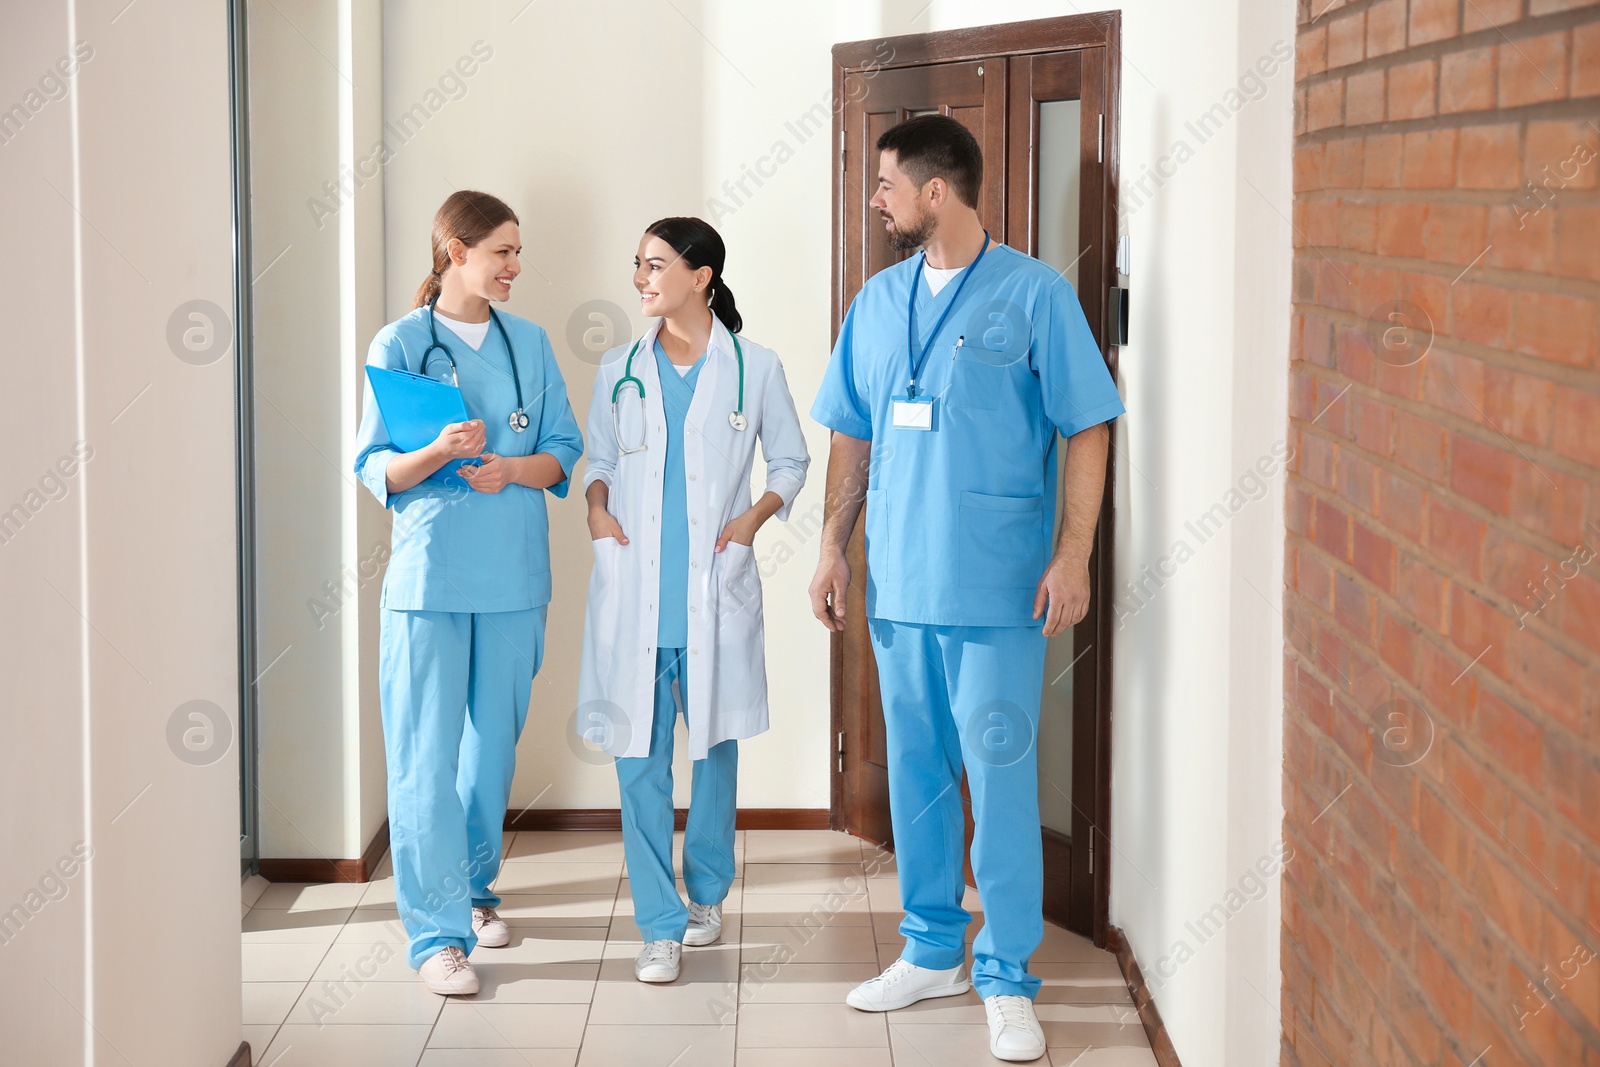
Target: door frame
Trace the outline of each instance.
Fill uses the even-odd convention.
[[[1120,148],[1121,25],[1121,11],[1106,11],[997,25],[921,33],[840,44],[832,49],[833,137],[841,152],[832,169],[832,283],[830,288],[831,342],[835,342],[848,303],[845,297],[848,250],[846,246],[843,150],[845,143],[843,96],[846,76],[884,69],[1018,57],[1077,49],[1103,48],[1106,75],[1101,240],[1106,291],[1099,294],[1098,315],[1088,316],[1114,381],[1118,379],[1118,351],[1107,333],[1109,288],[1116,282]],[[1111,663],[1113,630],[1116,450],[1110,449],[1091,566],[1097,594],[1081,627],[1092,626],[1093,652],[1084,659],[1093,665],[1093,684],[1079,688],[1080,678],[1074,677],[1073,781],[1091,780],[1092,810],[1084,812],[1074,802],[1073,831],[1088,834],[1090,861],[1086,872],[1072,866],[1072,881],[1087,881],[1087,902],[1065,917],[1068,926],[1090,936],[1098,947],[1106,947],[1109,905],[1109,832],[1111,809]],[[830,634],[830,738],[844,737],[844,639],[838,632]],[[844,800],[845,784],[841,754],[830,751],[830,806],[836,826]],[[1001,189],[1013,188],[1007,152],[991,154],[986,146],[985,168],[1002,168]],[[1084,737],[1082,705],[1092,700],[1093,737]],[[1007,79],[1004,121],[1010,123],[1010,96],[1017,88]],[[1002,226],[1008,235],[1013,228],[1008,213]],[[1019,178],[1031,184],[1032,174]]]
[[[235,418],[236,570],[238,679],[237,683],[241,813],[240,858],[242,878],[258,872],[260,859],[257,640],[256,507],[253,361],[253,291],[250,195],[248,6],[245,0],[228,0],[227,13],[229,40],[230,116],[233,243],[233,334]]]

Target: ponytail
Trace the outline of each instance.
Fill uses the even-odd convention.
[[[414,297],[413,310],[420,307],[431,304],[438,296],[442,289],[442,276],[439,270],[435,269],[424,280]]]
[[[693,271],[708,266],[712,271],[708,303],[711,311],[731,333],[738,334],[744,325],[737,309],[734,297],[722,274],[726,256],[725,244],[719,234],[709,223],[694,217],[669,217],[657,221],[646,228],[646,232],[664,241],[678,253]]]
[[[742,319],[736,307],[734,295],[719,274],[713,279],[709,304],[711,310],[730,332],[736,334],[742,331]]]
[[[450,195],[439,208],[434,219],[432,233],[432,269],[414,295],[413,310],[431,303],[441,292],[443,275],[453,265],[448,252],[451,239],[458,239],[469,248],[478,244],[506,222],[518,223],[518,218],[504,202],[489,194],[470,190],[460,190]]]

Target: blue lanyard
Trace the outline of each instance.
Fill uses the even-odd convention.
[[[939,332],[954,306],[958,301],[962,290],[985,253],[990,242],[990,236],[985,229],[985,241],[977,257],[961,274],[954,294],[935,324],[919,354],[915,342],[914,311],[915,301],[926,258],[925,252],[921,253],[915,275],[911,283],[907,317],[909,381],[908,386],[908,398],[915,398],[917,394],[915,382]]]

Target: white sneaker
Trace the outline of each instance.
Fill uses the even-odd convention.
[[[636,958],[634,970],[639,981],[650,983],[670,983],[679,977],[682,942],[670,940],[657,940],[647,943]]]
[[[456,946],[450,946],[426,959],[418,970],[429,990],[439,995],[471,995],[479,992],[479,980],[462,950]]]
[[[689,946],[703,946],[713,944],[720,938],[723,926],[721,905],[701,905],[691,901],[688,905],[688,925],[683,944]]]
[[[1030,998],[1018,995],[993,995],[984,1000],[990,1032],[990,1054],[1001,1060],[1017,1062],[1034,1061],[1046,1053],[1046,1042]]]
[[[472,928],[477,937],[478,945],[491,948],[503,947],[509,944],[510,938],[509,927],[498,915],[494,908],[474,906],[472,910]]]
[[[878,976],[854,988],[846,997],[846,1004],[859,1010],[879,1012],[899,1009],[925,999],[957,995],[966,991],[970,986],[961,966],[947,970],[927,969],[912,964],[902,958],[898,960]]]

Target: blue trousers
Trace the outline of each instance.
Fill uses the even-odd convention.
[[[542,661],[547,607],[519,611],[484,613],[383,610],[380,619],[380,695],[387,764],[389,829],[398,910],[408,935],[408,961],[413,968],[449,945],[470,953],[477,941],[471,927],[471,907],[499,905],[500,899],[488,888],[498,873],[504,823],[515,766],[515,747],[526,720],[532,681]]]
[[[1039,628],[930,626],[869,619],[869,629],[877,663],[885,721],[892,825],[903,909],[904,958],[918,966],[947,970],[965,962],[965,930],[971,916],[961,905],[964,889],[964,817],[959,778],[965,765],[975,826],[971,860],[986,920],[973,945],[972,981],[979,995],[1036,995],[1041,980],[1027,973],[1028,958],[1042,940],[1042,852],[1037,793],[1037,730],[1047,642]]]
[[[685,649],[658,649],[655,698],[649,754],[643,757],[614,759],[620,788],[624,850],[636,921],[645,941],[684,939],[688,920],[687,906],[676,890],[672,853],[674,821],[672,768],[675,724],[681,706],[685,709]],[[736,811],[737,742],[731,738],[710,747],[706,758],[693,762],[691,793],[683,853],[684,882],[690,899],[698,904],[717,905],[725,899],[736,874],[733,853]]]

